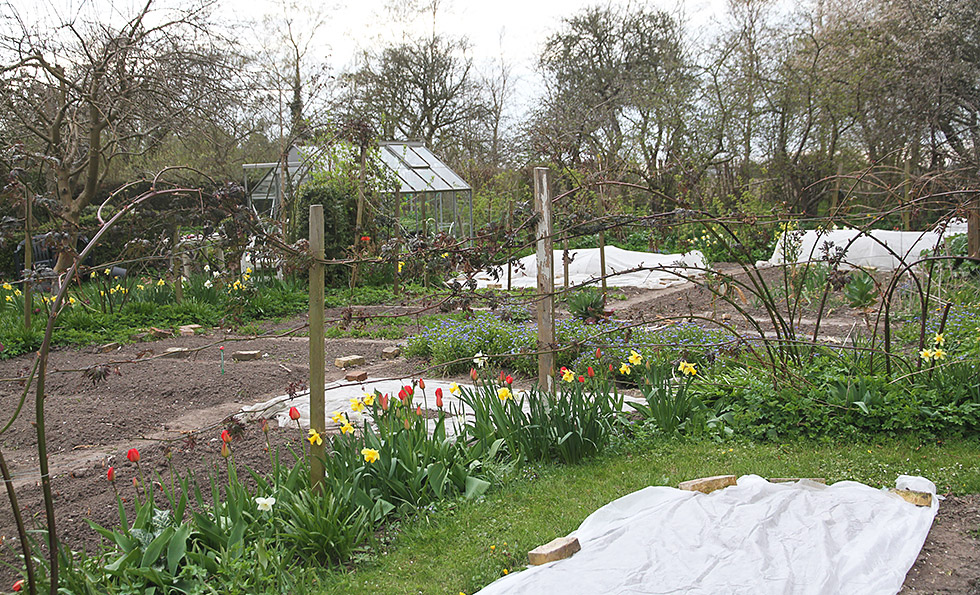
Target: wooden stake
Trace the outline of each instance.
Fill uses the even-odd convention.
[[[32,209],[33,197],[25,184],[25,237],[24,288],[23,292],[24,296],[24,320],[25,328],[29,330],[32,324],[32,311],[33,305],[32,301],[31,280],[31,276],[33,272],[33,249],[32,216]]]
[[[555,362],[553,350],[554,346],[553,291],[553,256],[551,199],[548,179],[549,169],[540,167],[534,169],[534,209],[538,217],[536,233],[537,275],[537,302],[536,306],[538,329],[538,383],[541,390],[550,391],[553,381]]]
[[[968,256],[975,258],[980,258],[980,201],[974,203],[973,208],[968,210]]]
[[[600,184],[598,194],[598,212],[600,223],[603,227],[600,231],[598,241],[599,247],[601,287],[604,305],[606,303],[607,295],[607,282],[605,274],[606,269],[605,250],[605,243],[604,218],[605,214],[604,201],[604,187]]]
[[[400,274],[398,268],[398,263],[400,260],[400,248],[401,244],[400,225],[400,217],[401,211],[400,207],[401,199],[400,189],[395,191],[394,200],[394,232],[397,248],[396,253],[394,275],[393,291],[395,295],[399,295],[399,278]]]
[[[310,400],[310,428],[315,430],[322,436],[325,432],[325,395],[324,298],[324,265],[315,259],[310,267],[309,280],[309,312],[310,334],[309,340]],[[324,256],[324,222],[323,205],[310,205],[309,227],[309,243],[314,258],[323,260]],[[323,489],[324,471],[323,459],[325,451],[323,445],[310,444],[311,470],[311,485],[317,493]]]
[[[178,225],[174,230],[172,241],[171,266],[175,279],[174,278],[175,299],[177,303],[182,303],[183,299],[182,274],[181,267],[178,263],[177,251],[178,251],[180,236],[180,230]]]

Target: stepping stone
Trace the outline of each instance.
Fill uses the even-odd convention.
[[[927,507],[932,505],[932,494],[928,492],[921,492],[910,490],[904,490],[892,488],[888,491],[901,497],[908,502],[918,506]]]
[[[184,325],[179,328],[179,332],[181,336],[194,336],[197,330],[204,328],[201,325],[193,324],[191,325]]]
[[[118,342],[113,342],[102,345],[98,349],[98,353],[107,353],[113,351],[118,350],[120,346]]]
[[[151,327],[150,334],[155,337],[160,338],[173,337],[173,332],[169,330],[161,329],[155,327]]]
[[[235,361],[251,361],[261,359],[262,355],[262,352],[258,350],[251,351],[237,351],[232,354],[232,359]]]
[[[736,475],[723,475],[703,478],[682,482],[678,485],[679,489],[689,491],[695,491],[707,494],[718,489],[736,485]]]
[[[335,366],[340,368],[357,367],[355,366],[365,365],[365,358],[359,355],[350,355],[335,359]]]
[[[805,479],[809,481],[822,484],[826,484],[826,478],[770,478],[767,480],[771,483],[795,483]]]
[[[382,358],[385,360],[391,360],[395,359],[400,356],[401,352],[400,347],[387,347],[382,350]]]
[[[567,536],[557,538],[548,543],[538,547],[528,553],[528,560],[531,565],[541,565],[550,562],[567,558],[581,550],[580,543],[576,537]]]
[[[148,338],[151,334],[144,332],[142,333],[137,333],[130,336],[130,340],[137,342],[141,342]]]
[[[358,372],[351,372],[346,375],[345,379],[350,382],[362,382],[366,381],[368,377],[368,373],[365,371]]]
[[[172,347],[166,349],[162,356],[168,358],[187,358],[190,352],[188,348],[178,347]]]

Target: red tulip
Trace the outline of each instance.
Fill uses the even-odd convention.
[[[503,370],[502,369],[499,373],[499,380],[501,383],[505,382],[505,378],[506,378],[505,374]]]
[[[127,453],[127,459],[131,462],[138,463],[140,459],[140,452],[135,448],[131,448]]]
[[[503,380],[508,384],[512,384],[514,380],[514,378],[510,375],[509,375]]]
[[[418,383],[419,387],[423,390],[425,389],[425,385],[424,380],[420,378],[418,381]]]
[[[587,369],[587,374],[589,378],[593,378],[595,375],[595,373],[592,367],[590,365]]]
[[[371,239],[370,236],[364,235],[366,236],[363,236],[359,239],[363,242],[370,242]]]
[[[595,355],[597,359],[601,359],[601,349],[599,348],[597,348],[595,352]]]
[[[388,409],[389,399],[387,394],[381,394],[379,397],[379,402],[382,409],[382,410],[386,410]]]
[[[578,381],[582,383],[586,382],[585,381],[585,377],[581,375],[578,377]]]
[[[475,382],[478,380],[478,376],[477,372],[475,368],[471,368],[470,375],[471,379]]]
[[[404,387],[399,391],[398,395],[399,399],[404,403],[407,403],[408,398],[408,394]]]
[[[436,404],[437,408],[443,408],[443,392],[442,388],[437,388],[435,392],[436,398]]]
[[[222,457],[227,458],[230,456],[231,452],[229,447],[228,444],[223,442],[222,447],[220,453]]]
[[[226,430],[223,430],[221,434],[221,439],[223,443],[227,444],[231,442],[232,440],[230,433]]]
[[[300,418],[300,413],[297,408],[296,406],[290,408],[288,414],[290,418],[291,419],[295,421],[299,420]]]
[[[12,589],[14,592],[18,592],[22,590],[24,582],[24,580],[20,579],[13,584]]]
[[[269,430],[268,421],[266,418],[262,418],[260,422],[261,428],[263,432],[267,434]]]
[[[107,479],[110,483],[115,481],[115,471],[114,467],[110,466],[107,471]]]
[[[219,350],[222,351],[224,350],[224,346],[219,346]]]
[[[614,371],[613,365],[611,364],[609,364],[609,371],[612,372]]]
[[[421,407],[419,406],[417,406],[416,414],[419,416],[421,416]]]

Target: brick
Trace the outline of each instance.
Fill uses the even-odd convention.
[[[889,491],[901,497],[905,500],[917,506],[921,506],[926,507],[931,506],[933,494],[927,492],[923,492],[908,490],[903,490],[892,488]]]
[[[251,361],[261,359],[262,355],[262,352],[258,350],[252,350],[248,351],[237,351],[232,354],[232,359],[235,361]]]
[[[577,537],[566,536],[557,538],[548,543],[538,547],[528,553],[528,560],[531,565],[539,565],[571,557],[575,553],[581,550],[581,546]]]
[[[365,365],[365,359],[359,355],[350,355],[335,359],[335,367],[341,368],[356,367],[356,366]]]
[[[795,483],[804,479],[813,482],[822,484],[826,484],[826,478],[770,478],[767,480],[771,483]]]
[[[162,356],[162,357],[173,358],[187,358],[190,352],[189,349],[181,347],[172,347],[166,349]]]
[[[346,380],[352,382],[362,382],[366,381],[368,377],[368,373],[365,371],[361,371],[357,372],[351,372],[346,374]]]
[[[98,348],[98,353],[107,353],[113,351],[118,350],[120,347],[119,343],[115,342],[111,342],[103,345]]]
[[[736,485],[736,475],[722,475],[717,476],[702,478],[681,482],[678,487],[682,490],[691,491],[695,491],[707,494],[713,491],[727,487]]]
[[[395,359],[400,356],[401,352],[400,347],[387,347],[382,350],[382,358],[385,360],[391,360]]]

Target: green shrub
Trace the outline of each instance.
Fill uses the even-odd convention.
[[[601,293],[593,287],[586,287],[572,294],[567,300],[567,306],[571,315],[580,320],[587,322],[595,322],[605,318],[605,301]]]

